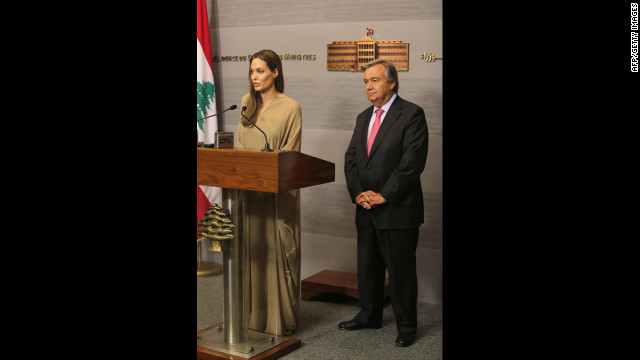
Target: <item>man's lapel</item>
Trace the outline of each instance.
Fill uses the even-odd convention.
[[[375,138],[370,152],[369,157],[370,158],[375,155],[376,150],[384,138],[386,134],[400,116],[402,107],[402,100],[398,95],[391,105],[388,112],[384,118],[384,120],[381,125]],[[365,148],[366,146],[366,132],[365,134]],[[365,151],[366,154],[366,148]]]

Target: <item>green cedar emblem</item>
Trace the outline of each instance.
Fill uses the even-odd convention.
[[[215,94],[215,87],[213,83],[206,81],[203,83],[197,81],[197,119],[206,118],[208,110],[211,110],[211,104],[213,103]],[[198,120],[198,126],[203,132],[203,124],[204,120]]]

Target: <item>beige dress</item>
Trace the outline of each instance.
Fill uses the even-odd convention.
[[[245,208],[244,229],[251,242],[250,258],[251,268],[250,322],[249,329],[284,335],[289,335],[297,330],[300,298],[300,279],[301,263],[300,240],[300,199],[299,190],[281,192],[277,195],[249,192],[246,199]],[[278,94],[254,121],[266,134],[271,150],[301,150],[301,140],[302,111],[298,102],[284,94]],[[237,147],[261,150],[265,145],[264,134],[252,126],[245,127],[239,120],[237,135]],[[246,105],[249,93],[242,98],[242,106]],[[277,208],[276,221],[268,221],[274,217],[273,208]]]

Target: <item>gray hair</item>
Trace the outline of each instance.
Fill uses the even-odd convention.
[[[376,59],[368,63],[363,66],[363,71],[374,65],[380,64],[384,65],[385,69],[386,69],[385,74],[387,82],[395,82],[395,86],[392,90],[398,93],[399,85],[397,70],[394,64],[386,60],[382,59]]]

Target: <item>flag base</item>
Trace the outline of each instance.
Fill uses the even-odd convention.
[[[197,276],[200,277],[207,277],[211,276],[220,275],[222,272],[222,266],[219,264],[211,262],[203,261],[205,262],[200,262],[198,265],[197,272]]]

